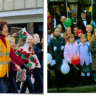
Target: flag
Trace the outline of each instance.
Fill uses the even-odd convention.
[[[35,57],[36,56],[32,56],[28,59],[32,62],[35,63],[35,66],[38,66],[38,63]]]
[[[22,70],[18,72],[17,72],[16,76],[16,80],[22,82],[26,81],[26,76],[27,78],[26,71],[24,68],[23,70]]]
[[[48,8],[47,9],[47,16],[51,15],[50,14]]]
[[[91,0],[91,6],[89,8],[89,16],[91,19],[92,24],[93,28],[93,30],[95,30],[95,26],[96,26],[95,22],[93,20],[93,0]]]
[[[21,39],[25,38],[29,35],[28,32],[27,32],[25,27],[19,31],[19,38]]]
[[[27,51],[26,51],[21,47],[15,52],[18,56],[21,55],[21,58],[24,59],[27,53]]]

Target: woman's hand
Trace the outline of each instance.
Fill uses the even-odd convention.
[[[17,71],[21,71],[22,70],[20,66],[16,64],[15,66],[17,69]]]

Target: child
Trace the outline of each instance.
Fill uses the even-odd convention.
[[[80,42],[80,37],[82,33],[83,35],[83,31],[80,29],[78,29],[76,33],[77,37],[76,38],[77,43],[79,44]]]
[[[38,33],[37,35],[36,32],[33,36],[33,39],[34,43],[33,47],[35,51],[35,53],[37,56],[41,65],[41,68],[35,68],[33,72],[33,75],[35,80],[34,84],[35,92],[38,93],[43,93],[43,50],[42,46],[40,42],[40,38]],[[42,41],[42,43],[43,43],[43,42]]]
[[[75,42],[75,38],[73,34],[70,34],[68,37],[68,41],[65,46],[64,52],[64,56],[65,60],[69,63],[70,67],[69,78],[70,81],[69,81],[71,85],[71,87],[74,87],[77,82],[76,78],[77,80],[77,76],[76,76],[78,72],[71,63],[71,60],[72,56],[77,55],[79,56],[78,46]],[[73,77],[74,74],[74,79]],[[77,72],[76,73],[76,71],[77,71]]]
[[[64,34],[62,30],[62,26],[63,25],[59,24],[58,23],[57,28],[59,28],[61,36],[62,38]],[[53,36],[53,34],[51,34],[51,39]]]
[[[63,33],[62,26],[63,25],[59,24],[57,26],[58,29],[59,27],[62,38],[64,33],[64,31]]]
[[[90,51],[92,55],[92,68],[94,79],[95,83],[96,81],[96,29],[95,29],[93,34],[92,37],[90,44]]]
[[[10,64],[8,65],[10,65],[9,68],[10,66],[9,70],[10,68],[9,75],[9,79],[8,77],[9,83],[9,94],[10,92],[13,93],[18,93],[18,90],[16,82],[16,75],[17,71],[21,71],[21,70],[20,66],[16,64],[16,63],[11,60]],[[15,38],[11,37],[8,39],[8,40],[10,44],[10,45],[14,51],[15,53]]]
[[[78,37],[77,36],[77,33],[76,35],[78,28],[79,27],[75,25],[73,29],[74,36]]]
[[[55,75],[56,85],[56,87],[59,88],[60,86],[60,84],[61,86],[63,82],[62,77],[62,72],[61,74],[60,68],[62,64],[63,56],[63,52],[65,43],[65,39],[62,37],[61,37],[60,33],[60,29],[59,28],[55,28],[54,30],[53,37],[50,41],[49,49],[49,53],[52,55],[52,59],[56,61],[56,64],[54,65],[55,69],[54,67],[55,73],[56,77]],[[61,80],[62,80],[62,81],[61,82]]]
[[[88,42],[89,42],[90,38],[92,35],[91,31],[92,33],[92,25],[90,24],[89,23],[86,27],[86,31],[87,33],[86,34]]]
[[[91,53],[89,51],[90,46],[88,42],[87,43],[87,38],[85,34],[82,34],[80,37],[80,41],[82,42],[80,42],[78,47],[79,51],[80,60],[81,72],[81,78],[83,86],[84,85],[86,81],[88,85],[89,83],[90,85],[90,63],[92,62],[91,57]],[[86,76],[88,77],[85,77]]]
[[[67,27],[65,30],[65,32],[64,36],[66,43],[68,41],[68,37],[71,33],[72,35],[71,27]]]

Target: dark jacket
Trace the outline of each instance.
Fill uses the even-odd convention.
[[[96,41],[91,41],[90,44],[90,50],[92,57],[92,68],[91,66],[92,70],[92,71],[96,71]]]
[[[50,23],[51,27],[51,32],[52,31],[51,33],[53,33],[54,29],[54,23],[52,22]],[[49,26],[48,25],[47,23],[47,30],[50,30]]]
[[[56,37],[55,35],[54,39],[51,39],[50,42],[49,48],[49,52],[52,56],[53,61],[55,58],[56,62],[55,68],[56,66],[55,70],[59,70],[60,72],[60,68],[62,64],[63,54],[63,50],[65,49],[61,50],[62,45],[64,48],[65,44],[65,39],[64,38]],[[57,47],[57,50],[54,51],[54,47]]]
[[[62,31],[65,32],[65,28],[62,22],[60,23],[62,26]]]
[[[86,28],[83,22],[82,18],[80,18],[79,20],[78,18],[77,25],[79,28],[80,29],[82,29],[84,34],[86,33]],[[85,25],[90,24],[90,20],[87,18],[86,17],[87,24]]]
[[[33,47],[35,51],[35,53],[37,56],[41,65],[41,68],[34,69],[39,71],[42,72],[43,72],[43,55],[42,46],[39,42],[38,44],[34,44]]]

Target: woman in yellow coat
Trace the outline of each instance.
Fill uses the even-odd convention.
[[[8,77],[9,73],[8,75],[8,69],[9,57],[17,64],[21,66],[21,68],[25,68],[25,69],[29,70],[28,65],[27,67],[25,63],[24,65],[24,62],[15,54],[13,50],[10,46],[8,42],[5,37],[8,35],[8,31],[7,22],[3,20],[0,20],[0,93],[7,93],[8,91],[8,79],[9,75]]]

